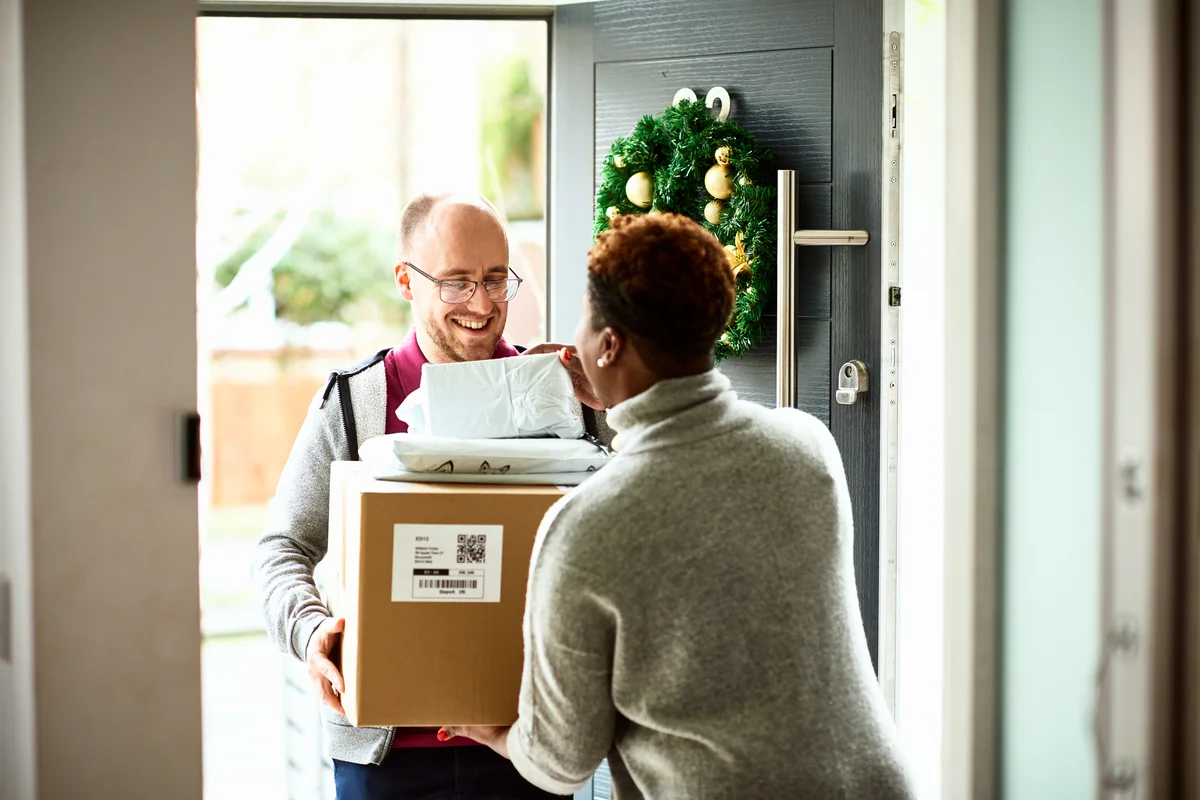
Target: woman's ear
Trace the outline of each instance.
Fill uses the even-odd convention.
[[[597,366],[603,368],[615,364],[620,358],[624,351],[625,343],[621,334],[611,327],[606,326],[601,332],[599,345]]]
[[[406,300],[411,302],[413,298],[410,281],[411,277],[408,272],[407,266],[404,262],[396,263],[394,270],[395,278],[395,283],[402,297]]]

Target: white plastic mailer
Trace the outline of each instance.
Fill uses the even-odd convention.
[[[364,442],[360,448],[360,458],[365,462],[372,477],[379,479],[443,482],[492,482],[496,483],[576,485],[607,462],[609,455],[603,448],[587,439],[461,439],[408,433],[379,436]]]
[[[478,439],[556,436],[565,439],[579,439],[584,433],[582,422],[575,410],[573,385],[567,369],[560,363],[555,353],[539,355],[447,364],[427,364],[423,366],[421,387],[408,395],[396,412],[398,417],[407,424],[409,433],[465,439]]]

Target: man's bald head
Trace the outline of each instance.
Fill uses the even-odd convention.
[[[411,302],[418,343],[428,360],[438,363],[492,358],[507,319],[508,300],[492,300],[487,291],[479,288],[483,282],[509,280],[509,241],[495,207],[479,195],[423,194],[408,204],[401,215],[398,236],[398,261],[394,272],[400,295]],[[472,289],[467,300],[444,301],[442,284]],[[457,290],[445,295],[452,299],[462,297]]]
[[[422,193],[410,201],[401,212],[398,228],[397,243],[398,261],[411,260],[413,251],[427,233],[435,216],[440,216],[439,212],[446,212],[458,219],[479,215],[490,217],[503,236],[507,245],[507,235],[497,210],[493,204],[480,194],[439,193]]]

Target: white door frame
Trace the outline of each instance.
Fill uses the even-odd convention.
[[[1187,373],[1181,361],[1185,321],[1180,203],[1183,181],[1177,132],[1183,105],[1179,101],[1179,27],[1182,4],[1173,0],[1105,0],[1106,188],[1105,293],[1106,297],[1103,551],[1101,568],[1102,634],[1095,729],[1098,795],[1103,798],[1186,796],[1179,781],[1188,759],[1175,760],[1176,721],[1195,676],[1173,672],[1184,652],[1179,603],[1185,574],[1179,567],[1186,554],[1184,427],[1187,412],[1178,402]]]
[[[945,425],[945,599],[942,797],[990,800],[997,796],[997,714],[1000,407],[999,313],[1001,218],[1001,0],[964,0],[947,4],[947,236],[945,300],[946,380]]]

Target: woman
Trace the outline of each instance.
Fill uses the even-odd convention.
[[[510,728],[448,728],[441,736],[467,735],[509,758],[528,781],[558,795],[578,790],[608,754],[617,798],[908,798],[913,796],[894,732],[870,663],[854,586],[850,503],[840,457],[830,432],[816,419],[795,409],[770,410],[739,400],[713,362],[714,346],[732,312],[734,280],[717,240],[695,223],[674,214],[619,217],[590,251],[587,295],[575,340],[584,371],[618,435],[612,462],[553,508],[542,524],[531,567],[525,624],[525,663],[518,721]]]

